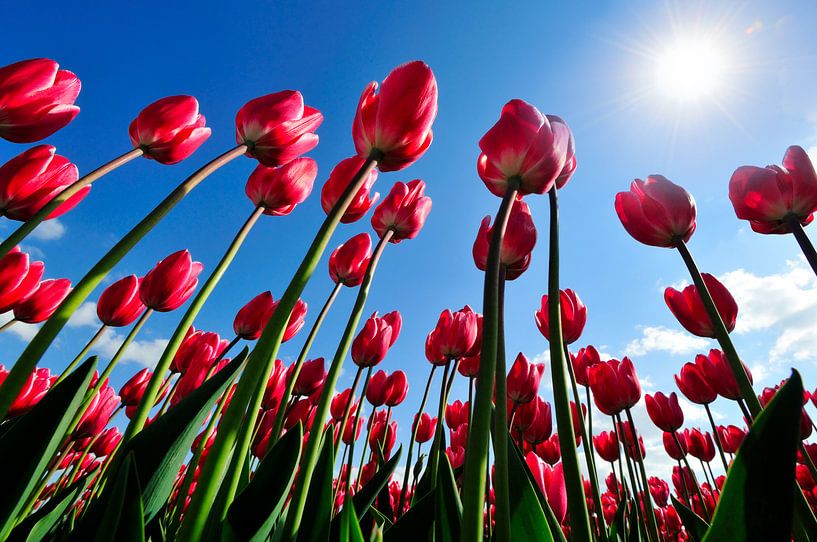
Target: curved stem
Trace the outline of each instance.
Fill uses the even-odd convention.
[[[66,377],[71,373],[82,360],[101,337],[107,328],[107,327],[104,323],[89,341],[88,341],[84,347],[62,372],[57,381],[53,385],[59,384]]]
[[[104,370],[98,378],[96,383],[86,396],[92,396],[99,391],[125,353],[128,348],[154,311],[148,308],[142,314],[132,328]]]
[[[48,219],[49,215],[70,198],[86,186],[90,184],[109,172],[142,155],[143,151],[139,148],[128,151],[87,174],[68,186],[48,202],[29,219],[23,223],[7,238],[0,245],[0,259],[8,254],[11,250],[28,236],[39,224]]]
[[[723,464],[725,475],[728,471],[728,463],[725,456],[719,434],[713,418],[709,404],[704,404],[705,409],[712,428],[713,436],[721,459]]]
[[[506,277],[506,266],[500,263],[497,293],[497,347],[495,377],[495,387],[497,400],[495,402],[493,447],[494,451],[494,478],[496,534],[498,540],[507,541],[511,540],[510,480],[508,466],[508,435],[509,431],[507,407],[507,388],[506,381],[507,375],[504,324],[504,308]]]
[[[651,537],[656,542],[660,542],[661,540],[659,533],[650,491],[649,490],[649,484],[639,443],[635,425],[630,408],[624,409],[633,434],[633,449],[640,472],[644,487],[643,496],[645,507],[649,509],[647,516]]]
[[[360,458],[356,479],[356,488],[360,486],[361,476],[365,461],[366,453],[366,448],[370,439],[374,420],[377,408],[374,407],[367,424],[366,434],[364,442],[364,448]],[[369,375],[367,375],[367,381],[364,386],[363,396],[365,396],[365,390],[368,384],[368,379]],[[389,410],[387,417],[386,426],[389,424],[390,412]],[[371,455],[373,455],[373,449]]]
[[[432,365],[419,408],[413,424],[406,465],[396,516],[400,517],[403,512],[405,499],[407,491],[410,473],[412,469],[413,446],[415,442],[419,423],[419,419],[423,412],[427,401],[430,389],[437,366],[438,365]]]
[[[356,389],[362,375],[362,367],[358,366],[352,384],[347,402],[345,406],[343,415],[340,422],[337,436],[334,445],[335,457],[336,459],[338,449],[347,425],[352,408],[354,406]],[[358,404],[356,411],[356,413],[360,411],[362,405]],[[355,432],[353,429],[353,436]]]
[[[4,419],[10,406],[43,355],[74,312],[118,262],[189,193],[202,181],[213,172],[245,152],[246,146],[241,144],[214,159],[194,173],[178,186],[115,245],[93,267],[74,287],[51,317],[45,322],[17,360],[0,389],[0,419]]]
[[[786,220],[805,257],[815,274],[817,274],[817,252],[814,247],[803,228],[798,217],[792,214]]]
[[[639,487],[636,480],[632,466],[630,456],[627,451],[627,447],[626,436],[621,440],[623,449],[622,451],[623,459],[627,466],[628,473],[630,480],[630,488],[635,507],[636,523],[639,529],[644,526],[644,522],[642,518],[642,513],[643,511],[640,505],[640,494]],[[614,415],[614,425],[617,431],[622,427],[620,415]],[[620,432],[624,435],[624,430]]]
[[[367,367],[366,374],[361,392],[361,397],[358,408],[356,410],[355,417],[352,428],[352,441],[350,445],[347,470],[347,478],[346,483],[347,491],[349,491],[351,487],[352,473],[355,445],[357,438],[357,427],[360,422],[366,391],[371,377],[372,367]],[[365,450],[368,440],[368,436],[364,443],[364,448],[361,456],[365,458]]]

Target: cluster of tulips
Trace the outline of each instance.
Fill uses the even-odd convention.
[[[0,211],[20,224],[0,245],[0,313],[14,313],[0,332],[17,322],[41,324],[15,363],[0,370],[0,462],[4,467],[0,512],[0,540],[462,540],[622,541],[817,540],[817,445],[805,443],[814,428],[804,408],[810,397],[797,374],[758,395],[729,335],[736,323],[738,304],[717,277],[699,271],[686,245],[696,228],[696,205],[689,192],[656,174],[616,195],[615,208],[627,233],[645,245],[678,249],[693,284],[664,292],[666,305],[689,334],[716,339],[720,346],[680,367],[675,379],[682,395],[707,411],[710,428],[686,428],[677,393],[644,395],[649,420],[662,431],[665,453],[676,463],[669,482],[646,472],[644,440],[631,412],[643,395],[632,360],[603,359],[593,345],[570,351],[583,334],[588,312],[577,292],[559,286],[558,191],[565,189],[578,164],[568,123],[521,100],[511,100],[479,142],[478,176],[501,201],[496,215],[480,222],[472,249],[475,266],[485,272],[482,314],[469,307],[442,311],[424,346],[430,368],[407,442],[398,447],[395,413],[410,391],[405,372],[378,369],[401,334],[402,314],[397,310],[364,318],[368,293],[385,248],[418,236],[432,207],[423,181],[396,182],[382,201],[373,190],[379,173],[404,170],[420,158],[431,144],[438,88],[431,68],[418,60],[395,68],[382,82],[365,87],[351,127],[355,153],[334,166],[320,192],[325,217],[293,278],[278,300],[267,290],[236,310],[232,339],[193,327],[197,316],[261,215],[287,216],[310,195],[318,173],[316,161],[303,156],[317,145],[322,115],[296,91],[283,91],[250,100],[236,115],[236,144],[192,173],[112,247],[73,287],[67,279],[41,281],[44,267],[17,247],[39,224],[67,212],[89,196],[92,183],[139,156],[170,165],[188,159],[211,134],[195,98],[175,95],[146,106],[129,126],[132,148],[84,176],[48,144],[26,150],[0,167]],[[67,322],[121,260],[175,206],[212,172],[242,155],[258,162],[245,184],[252,211],[210,273],[184,249],[168,255],[142,276],[129,275],[109,285],[95,298],[99,329],[58,375],[37,365]],[[803,231],[817,209],[817,174],[802,147],[790,147],[781,166],[738,168],[730,181],[729,194],[737,215],[759,233],[793,234],[816,273],[817,254]],[[0,68],[0,139],[32,144],[67,126],[78,113],[79,79],[50,60],[36,58]],[[503,320],[505,287],[529,269],[538,234],[526,199],[546,193],[550,202],[547,289],[531,318],[551,347],[547,367],[519,353],[508,370]],[[185,311],[154,367],[134,373],[117,392],[109,378],[153,312]],[[360,220],[371,211],[372,232],[356,234],[335,248],[327,260],[331,287],[314,320],[301,297],[338,226]],[[311,345],[343,287],[357,293],[332,359],[310,356]],[[94,347],[109,328],[130,328],[112,359],[100,365]],[[716,425],[709,405],[719,397],[736,402],[744,416],[736,425]],[[288,365],[277,357],[283,343],[303,338],[296,360]],[[351,388],[336,390],[347,355],[356,366]],[[539,395],[539,386],[549,368],[553,403]],[[450,397],[456,378],[467,380],[468,398]],[[606,417],[593,430],[593,406]],[[439,400],[428,397],[439,372]],[[716,457],[725,474],[715,476]]]

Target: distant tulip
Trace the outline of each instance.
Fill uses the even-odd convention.
[[[324,368],[324,358],[320,357],[313,360],[306,360],[303,364],[296,380],[292,394],[298,396],[306,396],[310,395],[316,390],[323,385],[326,376],[326,372]]]
[[[139,317],[146,309],[139,296],[139,289],[140,279],[134,275],[130,275],[108,286],[99,297],[97,304],[97,314],[100,320],[104,325],[112,327],[121,327],[129,325]]]
[[[594,448],[601,458],[611,463],[617,461],[620,456],[618,436],[614,431],[603,431],[592,437]]]
[[[537,108],[519,99],[513,99],[504,106],[499,121],[478,141],[481,152],[478,160],[477,171],[487,188],[494,194],[501,197],[505,194],[510,180],[517,178],[519,194],[545,194],[558,180],[560,187],[566,183],[576,166],[572,133],[567,124],[559,117],[540,113]]]
[[[649,491],[657,506],[666,508],[670,492],[669,485],[663,480],[657,477],[650,477],[648,481]]]
[[[15,417],[26,413],[40,401],[47,393],[56,377],[52,377],[48,368],[38,368],[29,374],[27,379],[21,390],[9,408],[8,414],[9,418]],[[5,380],[9,372],[0,364],[0,387]]]
[[[15,143],[31,143],[47,137],[68,124],[79,113],[79,107],[74,105],[82,86],[76,75],[69,71],[59,69],[59,65],[51,59],[38,58],[18,62],[0,68],[0,137]]]
[[[282,216],[290,214],[296,206],[306,200],[311,193],[318,169],[315,161],[310,158],[300,157],[278,167],[267,167],[261,164],[251,173],[245,187],[245,192],[249,199],[258,207],[264,208],[264,214],[275,216]]]
[[[505,276],[506,280],[513,280],[519,277],[529,266],[532,251],[536,243],[537,233],[528,205],[521,199],[517,199],[512,206],[500,250],[500,262],[505,266],[506,272]],[[472,249],[472,253],[476,267],[484,271],[487,266],[487,260],[490,242],[493,234],[493,229],[490,225],[491,217],[486,215],[482,221]]]
[[[325,213],[329,213],[339,200],[353,178],[364,165],[365,159],[358,157],[351,157],[343,160],[336,165],[331,172],[321,191],[321,205]],[[363,217],[379,198],[379,193],[375,193],[370,197],[370,191],[377,178],[377,170],[373,169],[366,178],[344,213],[340,219],[341,223],[352,223]]]
[[[23,152],[0,166],[0,215],[13,220],[26,221],[33,217],[40,209],[66,188],[78,180],[78,168],[66,158],[56,154],[56,149],[49,145],[39,145]],[[47,219],[52,219],[64,214],[76,206],[89,193],[90,185],[77,192],[48,215]],[[2,108],[0,104],[0,120]]]
[[[452,403],[445,406],[445,422],[448,427],[453,430],[458,428],[461,425],[469,422],[469,406],[468,402],[464,402],[457,400]]]
[[[560,445],[558,435],[559,434],[553,433],[550,438],[536,445],[534,450],[537,455],[550,465],[555,465],[560,461],[561,457]]]
[[[620,192],[616,195],[615,206],[620,221],[629,234],[639,242],[652,246],[672,248],[678,240],[688,241],[696,229],[696,205],[694,199],[687,191],[660,175],[650,175],[646,182],[639,179],[634,180],[628,192]]]
[[[234,318],[233,329],[236,335],[245,340],[255,340],[259,338],[272,315],[275,308],[275,303],[270,291],[266,291],[256,296],[240,309]]]
[[[382,370],[375,371],[369,379],[365,394],[366,398],[371,405],[376,408],[381,406],[385,403],[385,399],[387,390],[386,387],[388,376],[386,372]]]
[[[455,469],[460,468],[464,464],[465,456],[465,449],[460,446],[456,447],[452,446],[447,448],[445,452],[447,456],[452,468]]]
[[[378,421],[373,424],[368,442],[371,449],[375,451],[379,454],[382,449],[382,458],[387,459],[391,456],[391,452],[396,441],[397,429],[397,421],[392,421],[388,424],[384,421]]]
[[[682,460],[687,455],[688,449],[686,435],[682,432],[676,432],[674,436],[670,433],[664,432],[662,436],[664,448],[669,457],[677,461]],[[675,441],[677,437],[678,442]]]
[[[698,429],[692,429],[688,431],[685,431],[687,440],[688,451],[690,455],[702,461],[708,462],[715,458],[715,447],[710,433],[701,431]]]
[[[525,457],[529,469],[533,477],[546,499],[557,521],[561,524],[565,519],[567,512],[567,496],[564,476],[561,462],[552,468],[541,460],[536,454],[529,452]]]
[[[168,312],[174,310],[183,304],[191,296],[198,284],[198,276],[204,268],[201,263],[192,261],[190,254],[187,250],[181,250],[170,255],[161,261],[150,271],[145,275],[140,285],[140,298],[147,307],[159,312]]]
[[[697,288],[692,284],[679,291],[670,287],[666,288],[664,296],[666,303],[673,314],[687,331],[697,336],[715,338],[714,327],[705,309]],[[726,328],[730,332],[734,329],[738,312],[738,306],[728,289],[715,277],[707,273],[703,273],[702,277]]]
[[[192,155],[211,135],[211,128],[205,127],[206,121],[204,116],[200,114],[198,101],[193,96],[179,95],[162,98],[145,107],[132,122],[129,128],[130,139],[134,147],[142,149],[144,156],[163,164],[175,164]]]
[[[741,392],[738,384],[724,353],[716,349],[711,349],[708,355],[698,354],[695,359],[695,364],[699,366],[711,387],[721,396],[728,399],[737,400],[741,397]],[[751,384],[752,376],[748,368],[742,363],[743,368]]]
[[[182,372],[175,386],[175,392],[171,397],[169,403],[171,407],[176,405],[198,388],[208,379],[210,374],[215,374],[231,360],[226,357],[213,366],[216,356],[209,359],[205,358],[195,359],[186,370]]]
[[[183,340],[180,346],[170,364],[170,371],[173,373],[185,373],[192,367],[196,368],[205,367],[205,370],[209,368],[212,363],[219,355],[227,345],[216,332],[207,332],[200,330],[188,334]]]
[[[687,399],[694,403],[704,405],[711,403],[716,399],[718,394],[712,386],[700,365],[696,363],[685,363],[682,367],[678,375],[675,375],[675,380],[679,389]]]
[[[453,312],[447,308],[440,314],[436,326],[428,335],[426,339],[426,357],[434,364],[441,365],[453,359],[458,359],[464,356],[473,349],[478,335],[478,316],[467,304],[463,309]]]
[[[526,403],[534,400],[538,391],[540,381],[545,369],[544,363],[530,363],[524,354],[519,353],[516,358],[507,376],[507,391],[508,399],[516,403]]]
[[[153,373],[147,368],[143,368],[129,379],[120,389],[119,393],[122,404],[127,406],[136,405],[140,402],[146,388]]]
[[[360,233],[342,244],[331,253],[329,260],[329,273],[332,280],[337,284],[342,284],[349,287],[354,287],[360,285],[367,269],[372,255],[372,246],[371,239],[368,233]]]
[[[107,424],[111,416],[120,404],[120,399],[109,385],[105,385],[99,391],[95,393],[87,409],[80,419],[72,434],[74,440],[95,436],[101,432]]]
[[[308,398],[303,398],[296,401],[292,406],[292,408],[287,411],[284,423],[284,429],[289,430],[295,427],[299,423],[301,423],[306,431],[308,431],[310,427],[310,416],[312,409],[312,405]]]
[[[593,395],[596,406],[605,414],[612,416],[618,414],[623,410],[634,406],[639,400],[641,396],[640,384],[633,365],[629,358],[625,357],[621,361],[613,359],[593,366],[588,370],[588,379]]]
[[[280,359],[276,359],[274,363],[272,371],[267,383],[262,401],[262,407],[265,411],[276,410],[284,399],[284,394],[287,381],[287,377],[288,371],[285,365]]]
[[[787,220],[795,217],[803,227],[813,221],[813,214],[817,208],[817,175],[808,154],[802,147],[792,146],[787,149],[781,166],[773,165],[763,168],[751,166],[742,166],[733,173],[729,185],[729,196],[738,218],[748,220],[753,231],[764,234],[783,234],[792,232]]]
[[[102,432],[93,444],[90,450],[91,453],[98,457],[104,457],[110,455],[116,448],[121,440],[122,435],[118,428],[114,427],[110,427]]]
[[[684,416],[679,404],[677,395],[673,392],[668,395],[658,392],[652,395],[648,394],[645,395],[645,402],[648,415],[654,424],[660,429],[665,432],[673,432],[679,429],[683,424]]]
[[[812,429],[812,422],[804,407],[801,411],[800,420],[800,434],[801,440],[806,440],[811,435]],[[762,407],[765,408],[777,393],[781,386],[780,385],[773,387],[765,387],[758,398]],[[803,404],[805,405],[806,401],[804,399]]]
[[[535,445],[545,441],[551,436],[553,427],[551,405],[539,396],[536,396],[533,401],[524,404],[519,407],[520,410],[524,408],[530,408],[531,405],[535,405],[535,413],[531,422],[528,427],[523,433],[523,439],[529,443]]]
[[[381,203],[376,207],[371,220],[371,225],[381,239],[389,231],[393,231],[390,243],[398,243],[403,240],[416,238],[423,226],[431,209],[432,203],[430,197],[424,195],[425,185],[423,181],[417,179],[407,183],[397,182]]]
[[[691,495],[696,492],[697,484],[696,484],[694,475],[690,470],[685,467],[678,468],[678,466],[673,467],[671,478],[677,495],[682,495],[686,494]]]
[[[254,157],[263,165],[269,167],[276,167],[287,163],[317,146],[319,138],[314,132],[323,121],[323,116],[317,109],[304,105],[303,97],[299,91],[286,90],[253,99],[245,104],[238,112],[236,118],[236,142],[248,145],[247,156]]]
[[[15,320],[30,324],[40,323],[50,318],[71,290],[71,282],[67,279],[49,279],[41,282],[36,290],[26,298],[14,306],[13,312]]]
[[[461,375],[467,378],[473,378],[477,376],[479,371],[480,354],[474,355],[462,358],[457,369]]]
[[[746,431],[734,425],[727,426],[717,426],[719,440],[724,452],[734,454],[736,454],[746,435]]]
[[[381,319],[376,312],[366,321],[363,327],[353,341],[351,349],[353,362],[360,367],[371,367],[380,363],[385,357],[389,349],[397,339],[402,325],[402,321],[399,311],[394,311],[384,315]]]
[[[429,441],[433,438],[437,424],[437,418],[432,418],[426,413],[422,413],[419,418],[419,424],[416,429],[415,441],[422,444]],[[417,424],[417,415],[415,415],[414,424]]]
[[[420,158],[428,148],[432,140],[431,127],[437,113],[437,84],[433,73],[427,65],[419,60],[400,65],[388,74],[379,90],[376,82],[370,83],[362,93],[354,119],[352,133],[357,153],[362,158],[367,158],[375,152],[378,157],[378,166],[381,171],[396,171],[406,168]]]
[[[18,303],[30,295],[37,289],[44,271],[44,263],[39,261],[31,262],[28,254],[21,252],[16,248],[0,260],[0,313],[8,312]]]
[[[407,394],[409,388],[406,374],[402,371],[398,370],[389,375],[386,384],[386,392],[385,405],[389,407],[393,407],[397,406],[403,402]]]
[[[570,360],[573,366],[574,373],[577,384],[588,387],[588,371],[590,367],[601,362],[600,356],[596,348],[591,345],[585,348],[580,348],[575,355],[571,353]]]
[[[342,432],[341,437],[344,444],[350,445],[351,443],[359,438],[362,428],[366,422],[364,416],[356,417],[353,412],[347,420]],[[357,426],[354,425],[357,418]],[[339,426],[340,422],[337,425]]]
[[[352,413],[357,410],[357,400],[356,402],[352,396],[353,403],[349,405],[351,392],[351,388],[347,388],[334,396],[330,404],[330,412],[331,416],[334,421],[340,421],[343,417],[346,410],[348,407]]]
[[[587,312],[586,307],[579,297],[576,292],[570,289],[560,290],[560,317],[562,328],[562,333],[565,344],[570,344],[575,342],[580,338],[586,324]],[[549,340],[549,330],[548,295],[543,295],[541,299],[541,305],[539,310],[535,312],[535,320],[540,331],[545,338]]]

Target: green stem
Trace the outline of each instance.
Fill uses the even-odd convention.
[[[704,404],[705,409],[712,428],[713,436],[721,459],[723,464],[725,475],[728,471],[728,463],[725,456],[719,434],[713,418],[709,404]]]
[[[550,353],[551,359],[551,372],[556,419],[568,501],[568,509],[571,519],[571,531],[572,539],[577,542],[590,542],[592,538],[589,516],[587,510],[582,478],[576,451],[576,445],[566,379],[563,338],[560,313],[558,207],[557,192],[555,186],[549,191],[550,214],[548,304]]]
[[[419,409],[415,418],[416,422],[413,424],[406,465],[396,514],[398,518],[403,514],[403,509],[408,487],[409,478],[412,467],[413,449],[417,433],[419,423],[419,419],[423,412],[427,401],[430,389],[437,366],[438,365],[432,365],[422,398]]]
[[[175,189],[98,261],[93,267],[74,287],[52,316],[45,322],[17,360],[0,389],[0,419],[4,419],[10,406],[43,355],[74,312],[118,262],[189,193],[210,174],[246,151],[246,145],[241,144],[214,159],[190,176]]]
[[[501,203],[494,222],[486,265],[483,299],[483,330],[480,365],[473,408],[472,423],[469,428],[468,449],[465,460],[463,490],[463,520],[460,541],[465,542],[481,541],[483,537],[486,486],[485,475],[488,464],[489,446],[491,429],[492,403],[496,373],[498,340],[498,294],[500,274],[500,249],[520,180],[512,177]],[[509,524],[500,525],[498,521],[497,529],[504,529],[496,538],[502,542],[509,539]]]
[[[208,459],[197,483],[197,489],[189,506],[179,534],[179,540],[200,540],[203,534],[209,509],[234,449],[244,455],[249,444],[245,434],[239,435],[242,430],[242,419],[247,418],[247,427],[252,428],[258,415],[258,410],[292,310],[312,275],[340,219],[369,174],[375,167],[380,156],[372,154],[365,162],[354,178],[348,184],[340,199],[327,216],[285,292],[252,353],[253,363],[248,364],[244,376],[239,380],[233,397],[223,414],[224,421],[208,454]],[[238,436],[242,436],[242,442],[237,445]]]
[[[374,420],[377,408],[373,408],[372,412],[368,420],[366,434],[364,441],[364,449],[360,459],[356,479],[356,488],[360,486],[361,476],[365,461],[366,453],[366,448],[370,439]],[[364,385],[364,391],[361,395],[365,396],[365,392],[368,382],[368,374],[366,385]],[[386,426],[389,424],[390,411],[387,416]],[[372,457],[374,452],[372,451]]]
[[[627,445],[626,434],[624,438],[620,440],[622,444],[622,453],[624,462],[627,466],[628,473],[630,480],[630,488],[635,508],[636,522],[637,528],[641,529],[645,523],[642,520],[642,510],[640,504],[640,491],[633,470],[630,456],[627,452]],[[618,433],[623,434],[626,432],[618,430],[622,427],[620,415],[614,415],[614,424]]]
[[[128,348],[154,311],[151,309],[147,309],[142,314],[128,334],[104,370],[91,390],[86,395],[86,397],[93,397],[102,387]]]
[[[29,219],[23,223],[7,238],[0,245],[0,258],[4,257],[17,245],[21,242],[41,223],[47,219],[50,214],[71,197],[87,186],[109,172],[142,155],[143,151],[139,147],[129,151],[94,170],[79,179],[64,189],[47,203]]]
[[[444,367],[443,377],[441,382],[438,409],[437,425],[435,431],[429,458],[430,485],[432,493],[437,485],[437,475],[439,467],[440,448],[442,444],[444,425],[444,420],[446,400],[446,386],[452,361],[448,359]]]
[[[343,439],[343,434],[348,423],[355,400],[356,390],[362,375],[362,367],[357,366],[355,376],[349,393],[348,400],[345,406],[343,415],[341,419],[337,435],[334,443],[335,459],[341,442]],[[355,412],[359,412],[361,405],[359,404]]]
[[[815,273],[817,275],[817,252],[809,239],[802,226],[799,219],[796,215],[792,214],[786,220],[807,261]]]
[[[683,462],[691,476],[696,489],[696,493],[699,499],[703,512],[703,517],[709,521],[711,518],[705,505],[705,501],[695,474],[689,463],[687,456],[684,452],[676,432],[674,431],[672,434],[676,446],[681,453]],[[686,482],[682,472],[682,482],[685,488],[686,486]],[[690,508],[693,510],[691,498],[690,500]]]
[[[662,542],[659,533],[650,491],[649,490],[649,484],[639,443],[634,422],[630,408],[626,408],[625,410],[633,436],[633,449],[640,472],[644,488],[644,494],[643,498],[645,502],[645,508],[650,509],[647,515],[648,525],[652,539],[656,542]]]
[[[356,434],[357,427],[360,422],[361,414],[367,388],[371,377],[372,367],[368,367],[361,392],[361,398],[359,406],[356,410],[355,417],[352,428],[352,440],[348,460],[346,486],[348,492],[351,487],[352,473],[355,445],[357,439]],[[365,457],[365,450],[368,440],[368,435],[364,443],[364,448],[361,457]]]
[[[494,441],[493,439],[495,473],[494,477],[496,534],[498,540],[511,541],[511,522],[508,456],[508,431],[507,392],[506,377],[507,373],[504,325],[504,306],[506,279],[506,270],[505,265],[500,264],[497,294],[497,348],[495,376],[496,380],[495,384],[496,394],[494,424]]]
[[[2,332],[8,329],[14,325],[17,321],[17,320],[13,318],[1,326],[0,327],[0,332]]]
[[[53,385],[59,384],[63,380],[71,373],[82,360],[101,337],[107,328],[107,327],[104,323],[87,343],[77,356],[75,357],[63,371],[56,382]]]

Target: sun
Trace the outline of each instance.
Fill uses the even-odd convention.
[[[728,66],[725,49],[709,39],[692,37],[677,40],[654,57],[655,66],[654,81],[657,90],[667,98],[682,102],[695,101],[707,98],[715,99],[723,87],[724,79]]]

